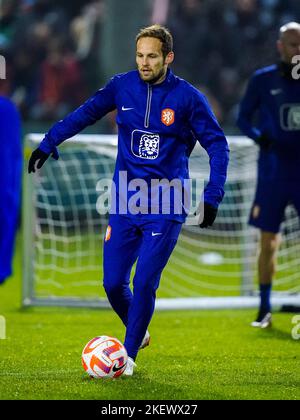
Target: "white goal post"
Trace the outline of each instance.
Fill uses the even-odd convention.
[[[108,219],[108,215],[101,215],[97,209],[97,182],[103,178],[112,178],[117,150],[117,135],[78,135],[60,145],[60,159],[56,161],[50,158],[42,168],[34,174],[27,175],[28,158],[44,136],[40,134],[28,134],[25,140],[25,155],[23,193],[23,305],[109,307],[102,285],[102,245]],[[163,272],[156,305],[156,309],[231,308],[256,307],[258,303],[256,269],[258,231],[250,227],[247,222],[255,190],[256,174],[257,148],[252,141],[242,136],[228,136],[231,154],[224,199],[219,209],[218,216],[213,227],[208,229],[184,225],[177,245],[168,264]],[[300,304],[300,274],[299,269],[300,247],[300,231],[299,220],[293,207],[289,205],[282,228],[283,240],[278,258],[279,262],[272,299],[273,306]],[[190,158],[190,178],[207,178],[209,174],[208,156],[200,146],[196,146]]]

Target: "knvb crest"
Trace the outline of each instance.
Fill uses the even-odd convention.
[[[158,134],[151,133],[138,130],[135,130],[132,134],[132,151],[135,156],[145,159],[149,159],[151,160],[156,159],[159,155],[159,146],[160,138]]]
[[[168,126],[172,125],[175,121],[175,114],[174,110],[170,109],[171,108],[167,108],[163,110],[162,111],[161,117],[161,121],[164,125]]]

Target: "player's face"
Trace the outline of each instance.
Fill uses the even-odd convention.
[[[278,42],[278,49],[280,53],[281,57],[282,60],[287,63],[291,63],[292,58],[297,55],[300,55],[300,31],[292,30],[285,32],[282,37]]]
[[[148,37],[143,37],[138,40],[137,44],[136,57],[136,61],[138,69],[140,76],[145,82],[150,83],[159,83],[163,81],[165,77],[167,70],[168,65],[173,61],[173,53],[169,53],[165,59],[162,52],[162,44],[160,40],[156,38]]]

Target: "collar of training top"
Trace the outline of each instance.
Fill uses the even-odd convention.
[[[160,83],[158,84],[150,84],[153,89],[159,88],[163,88],[171,86],[174,82],[175,81],[175,77],[172,71],[168,68],[165,79]],[[140,81],[141,84],[146,87],[149,85],[149,83],[142,80],[139,74],[138,69],[136,72]]]

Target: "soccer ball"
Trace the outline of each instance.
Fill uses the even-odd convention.
[[[82,364],[84,369],[91,377],[98,378],[115,378],[120,376],[125,371],[128,358],[126,350],[122,343],[118,339],[108,336],[100,336],[94,338],[87,343],[82,352]]]

